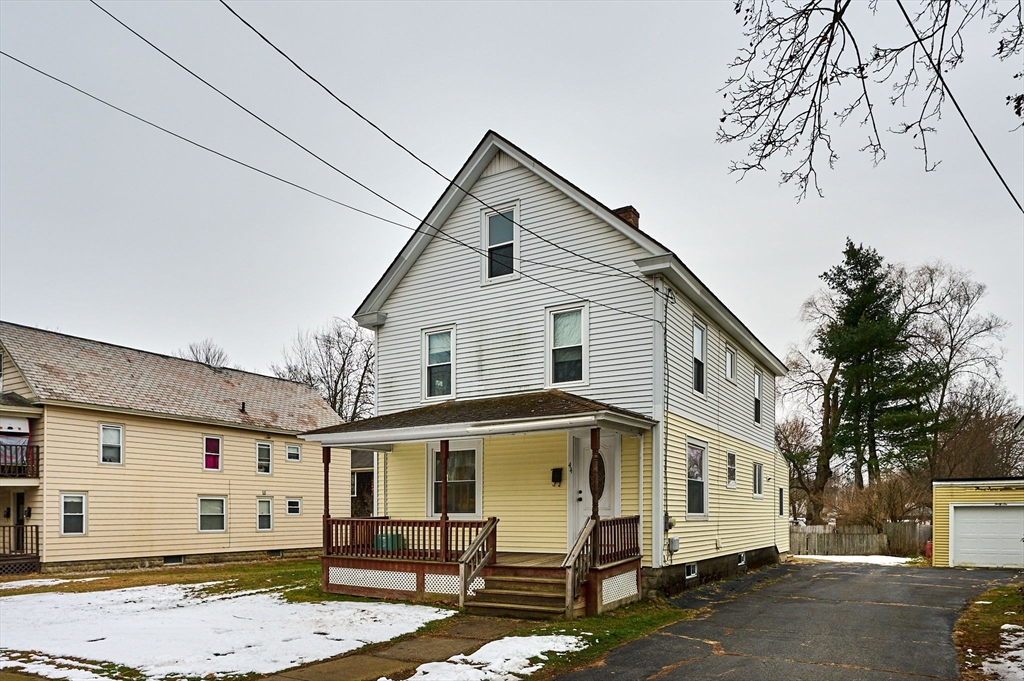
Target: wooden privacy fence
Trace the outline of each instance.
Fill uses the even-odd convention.
[[[931,539],[931,526],[912,522],[884,523],[881,531],[872,526],[810,526],[790,528],[790,550],[793,555],[882,555],[915,556],[923,553],[925,542]]]

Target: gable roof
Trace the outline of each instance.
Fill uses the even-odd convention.
[[[651,256],[637,261],[639,274],[649,276],[662,275],[687,295],[688,299],[732,334],[735,340],[776,375],[783,376],[787,370],[784,363],[767,348],[700,280],[673,252],[649,235],[627,222],[615,212],[517,146],[494,131],[488,131],[425,218],[360,305],[353,316],[360,325],[371,328],[383,325],[386,316],[380,309],[433,239],[431,227],[443,225],[467,194],[461,187],[472,187],[499,153],[503,153],[577,202],[580,206],[647,251]]]
[[[0,343],[42,404],[65,403],[164,416],[193,421],[220,423],[244,428],[294,433],[336,424],[342,421],[317,393],[309,387],[289,380],[229,368],[217,368],[198,362],[0,321]]]

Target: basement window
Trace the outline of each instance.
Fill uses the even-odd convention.
[[[184,563],[183,555],[174,555],[170,556],[163,556],[163,565],[180,565]]]
[[[738,554],[738,561],[737,565],[740,566],[745,566],[746,564],[746,559],[745,552],[742,552]]]
[[[696,562],[686,564],[684,569],[685,571],[685,579],[689,580],[698,577],[698,567]]]

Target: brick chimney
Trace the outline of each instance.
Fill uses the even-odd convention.
[[[632,205],[629,205],[612,210],[612,212],[618,217],[635,228],[639,229],[640,214]]]

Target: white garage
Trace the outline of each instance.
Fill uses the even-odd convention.
[[[953,504],[951,508],[951,562],[952,566],[997,567],[1009,567],[1024,568],[1024,505],[982,506]]]

